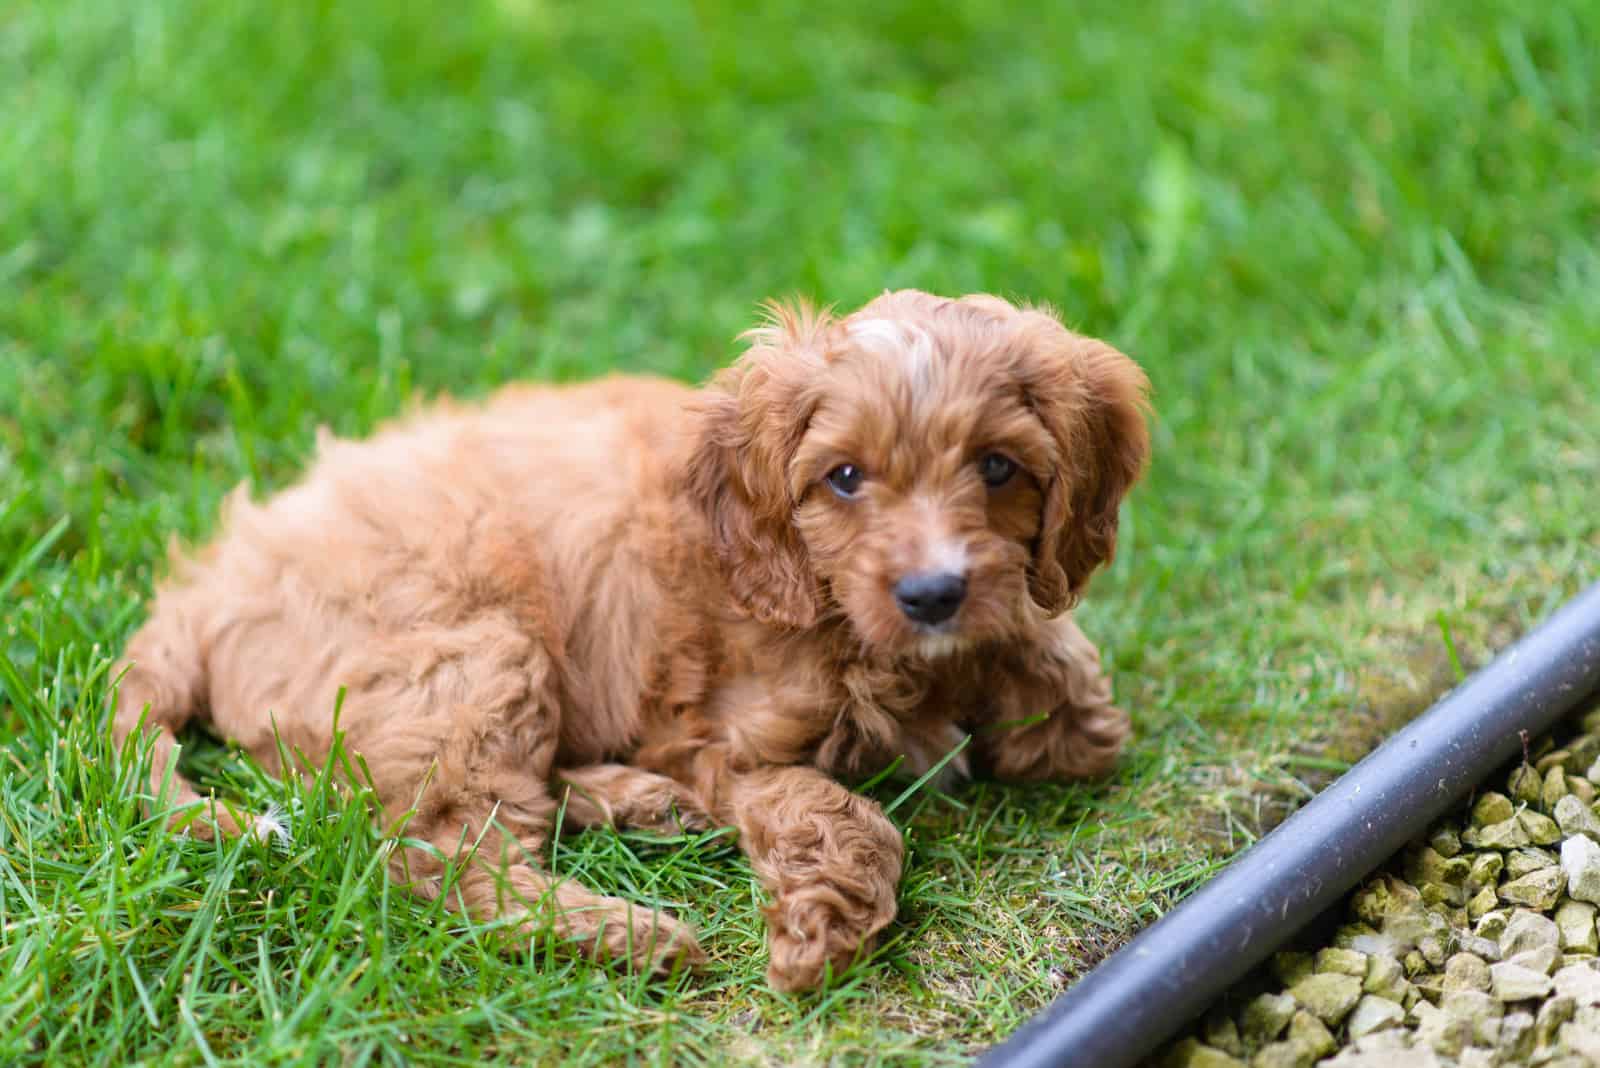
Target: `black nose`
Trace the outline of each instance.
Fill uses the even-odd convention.
[[[965,596],[966,581],[963,575],[948,572],[910,574],[898,581],[893,590],[895,599],[905,615],[915,622],[932,625],[947,621],[957,612]]]

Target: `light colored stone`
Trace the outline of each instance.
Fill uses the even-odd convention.
[[[1544,945],[1559,946],[1559,930],[1554,922],[1542,914],[1525,909],[1518,909],[1505,918],[1498,934],[1491,934],[1480,924],[1479,934],[1485,937],[1497,937],[1502,959],[1507,959],[1519,953]]]
[[[1541,800],[1543,783],[1542,777],[1535,768],[1527,764],[1522,764],[1513,770],[1508,778],[1507,791],[1513,801],[1536,805]]]
[[[1532,844],[1532,838],[1521,822],[1514,815],[1512,818],[1476,829],[1475,840],[1469,840],[1469,844],[1482,849],[1509,849]]]
[[[1442,987],[1442,991],[1469,990],[1486,991],[1490,989],[1491,981],[1489,966],[1484,960],[1471,953],[1458,952],[1446,961]]]
[[[1295,1000],[1329,1026],[1336,1026],[1349,1013],[1361,996],[1361,981],[1352,976],[1335,973],[1321,973],[1312,975],[1295,984],[1289,991]]]
[[[1472,808],[1470,819],[1472,825],[1480,828],[1505,821],[1514,817],[1515,807],[1509,798],[1496,792],[1489,791],[1479,795]]]
[[[1600,943],[1597,938],[1595,905],[1567,899],[1557,909],[1553,918],[1560,932],[1560,944],[1563,950],[1590,953],[1600,952]]]
[[[1445,827],[1435,831],[1430,837],[1429,844],[1438,854],[1446,858],[1454,857],[1461,852],[1461,842],[1458,834],[1453,828]]]
[[[1505,1010],[1500,1002],[1487,993],[1463,990],[1450,992],[1444,995],[1440,1003],[1440,1008],[1449,1015],[1474,1021],[1484,1018],[1499,1018]]]
[[[1263,1044],[1277,1038],[1292,1018],[1297,1008],[1295,999],[1287,994],[1263,993],[1250,1001],[1241,1013],[1240,1029],[1245,1039],[1254,1044]]]
[[[1522,1011],[1507,1014],[1502,1020],[1497,1048],[1502,1064],[1524,1064],[1533,1051],[1535,1032],[1535,1018],[1533,1013]]]
[[[1500,905],[1496,887],[1491,884],[1482,887],[1475,896],[1467,902],[1466,907],[1469,918],[1474,922]]]
[[[1569,1053],[1575,1054],[1587,1060],[1590,1065],[1600,1064],[1600,1032],[1583,1026],[1576,1020],[1561,1026],[1558,1035],[1559,1041]]]
[[[1204,1045],[1194,1038],[1186,1038],[1174,1046],[1163,1062],[1168,1068],[1245,1068],[1244,1063],[1227,1053]]]
[[[1287,1039],[1290,1043],[1312,1054],[1313,1060],[1327,1055],[1337,1049],[1337,1042],[1332,1034],[1322,1021],[1308,1011],[1299,1010],[1290,1022]]]
[[[1573,899],[1600,905],[1600,847],[1593,839],[1581,834],[1570,837],[1561,845],[1561,866],[1567,878],[1569,894]]]
[[[1562,833],[1556,822],[1551,818],[1531,809],[1524,809],[1518,813],[1516,818],[1532,844],[1541,845],[1549,845],[1561,841]]]
[[[1502,957],[1498,942],[1466,931],[1458,931],[1455,935],[1454,943],[1457,950],[1475,955],[1490,963],[1499,961]]]
[[[1562,956],[1556,946],[1544,945],[1515,955],[1508,961],[1546,975],[1551,975]]]
[[[1591,964],[1574,964],[1565,966],[1556,972],[1553,978],[1554,989],[1559,997],[1571,998],[1576,1006],[1600,1006],[1600,971]]]
[[[1600,839],[1600,818],[1578,797],[1568,794],[1559,799],[1554,806],[1553,814],[1562,832],[1567,835],[1584,834]]]
[[[1471,862],[1468,879],[1469,885],[1494,887],[1504,866],[1504,859],[1502,854],[1492,851],[1476,853]]]
[[[1404,1008],[1392,1001],[1369,994],[1363,996],[1350,1013],[1347,1023],[1347,1033],[1352,1039],[1378,1031],[1398,1026],[1403,1022],[1405,1015]]]
[[[1445,1057],[1454,1058],[1474,1040],[1473,1021],[1446,1012],[1425,1001],[1419,1001],[1413,1008],[1412,1012],[1417,1024],[1415,1032],[1418,1042]]]
[[[1552,988],[1552,981],[1549,975],[1506,960],[1490,967],[1493,997],[1502,1002],[1512,1002],[1544,997]]]
[[[1393,1001],[1402,1002],[1411,985],[1406,979],[1403,966],[1394,957],[1374,955],[1368,958],[1368,969],[1362,988],[1364,992],[1388,998]]]
[[[1398,1053],[1409,1050],[1414,1042],[1413,1035],[1403,1030],[1388,1029],[1352,1038],[1349,1048],[1361,1053],[1380,1051]]]
[[[1530,846],[1517,849],[1506,856],[1504,868],[1505,878],[1513,881],[1538,870],[1558,866],[1559,862],[1556,854],[1544,849]]]
[[[1474,933],[1481,937],[1498,940],[1506,929],[1512,916],[1512,910],[1506,909],[1498,909],[1490,913],[1486,914],[1475,923]]]
[[[1373,927],[1363,922],[1342,924],[1335,932],[1332,942],[1333,947],[1341,949],[1352,949],[1362,953],[1384,952],[1393,954],[1394,948],[1383,944],[1389,941]]]
[[[1272,959],[1272,969],[1278,981],[1286,987],[1292,985],[1311,973],[1313,969],[1313,959],[1311,954],[1297,951],[1282,951],[1275,954]]]
[[[1548,811],[1553,809],[1561,799],[1569,794],[1565,779],[1565,768],[1559,763],[1555,763],[1545,771],[1543,780],[1541,796],[1541,804]]]
[[[1353,950],[1336,948],[1326,948],[1317,953],[1315,959],[1315,972],[1329,972],[1350,975],[1359,979],[1364,978],[1367,970],[1367,958],[1365,954]]]
[[[1535,909],[1548,910],[1554,907],[1566,885],[1567,877],[1561,867],[1540,869],[1501,885],[1497,891],[1502,901]]]
[[[1234,1018],[1219,1007],[1214,1009],[1205,1016],[1202,1025],[1202,1033],[1205,1044],[1240,1058],[1246,1052]]]
[[[1536,1044],[1542,1046],[1549,1045],[1555,1038],[1561,1025],[1573,1019],[1577,1008],[1575,999],[1569,995],[1559,993],[1555,996],[1547,999],[1539,1007],[1535,1022]]]
[[[1288,1040],[1271,1043],[1261,1048],[1250,1061],[1251,1068],[1308,1068],[1315,1063],[1316,1057]]]
[[[1593,805],[1597,796],[1594,784],[1582,777],[1568,774],[1566,778],[1566,785],[1569,793],[1577,797],[1586,804]]]

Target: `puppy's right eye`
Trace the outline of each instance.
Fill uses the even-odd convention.
[[[846,499],[853,498],[858,492],[864,479],[864,473],[854,464],[842,464],[828,472],[824,480],[837,496]]]

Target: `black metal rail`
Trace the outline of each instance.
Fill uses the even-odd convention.
[[[1406,726],[1209,882],[1080,981],[979,1062],[981,1068],[1042,1068],[1046,1066],[1120,1068],[1136,1063],[1435,820],[1476,783],[1515,755],[1527,739],[1543,733],[1600,689],[1600,586],[1598,582]]]

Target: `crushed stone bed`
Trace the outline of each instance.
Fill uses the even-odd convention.
[[[1574,1068],[1600,1067],[1600,941],[1596,920],[1600,894],[1600,709],[1594,709],[1538,742],[1514,769],[1485,781],[1470,799],[1370,877],[1346,899],[1341,924],[1320,949],[1281,951],[1149,1063],[1169,1068],[1494,1068],[1523,1065]]]

